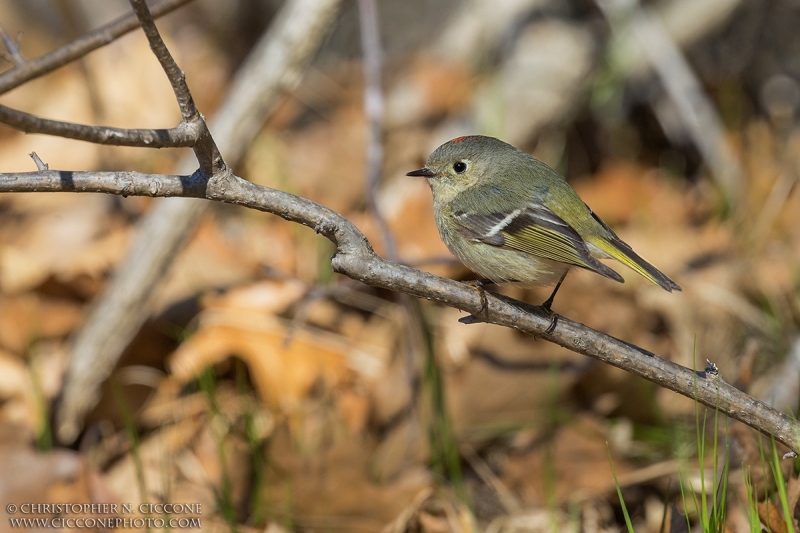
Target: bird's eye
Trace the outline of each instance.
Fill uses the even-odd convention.
[[[458,161],[460,162],[456,162],[453,166],[453,170],[457,173],[463,173],[467,168],[467,164],[462,161]]]

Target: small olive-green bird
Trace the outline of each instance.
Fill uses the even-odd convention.
[[[475,135],[456,138],[440,146],[430,155],[424,168],[406,174],[426,177],[433,194],[435,219],[440,236],[452,253],[474,272],[494,283],[515,282],[530,286],[546,285],[558,281],[552,294],[542,306],[549,311],[556,293],[571,267],[580,267],[619,282],[625,281],[617,272],[600,262],[597,258],[615,259],[669,292],[681,289],[676,283],[637,254],[585,204],[563,177],[550,167],[524,152],[495,138]]]

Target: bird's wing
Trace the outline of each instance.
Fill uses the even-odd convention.
[[[526,205],[510,211],[481,213],[476,211],[470,212],[465,210],[453,212],[453,216],[458,223],[460,231],[468,238],[491,245],[523,252],[536,256],[587,269],[614,280],[624,282],[623,278],[616,272],[593,257],[582,237],[566,222],[541,203],[533,201]]]

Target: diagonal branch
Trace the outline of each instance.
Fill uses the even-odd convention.
[[[162,39],[147,5],[145,0],[130,0],[131,5],[140,23],[152,50],[162,67],[171,85],[181,111],[182,121],[189,123],[194,122],[199,124],[201,131],[193,150],[199,162],[201,171],[208,176],[226,170],[226,165],[203,117],[199,112],[194,102],[183,72],[178,66]]]
[[[334,271],[376,287],[398,291],[473,313],[480,313],[481,296],[469,286],[387,261],[377,256],[363,234],[348,220],[341,215],[309,200],[291,194],[250,183],[227,172],[206,181],[196,174],[191,176],[150,175],[135,173],[110,173],[41,171],[28,173],[0,174],[0,192],[101,192],[124,195],[201,197],[211,200],[238,205],[278,215],[287,220],[308,226],[332,241],[338,250],[331,260]],[[489,322],[513,328],[622,369],[702,403],[775,438],[793,451],[800,449],[800,426],[797,421],[733,387],[714,372],[696,372],[628,343],[559,316],[553,331],[548,330],[552,320],[542,309],[499,295],[487,293]]]
[[[7,92],[26,82],[44,75],[82,57],[95,50],[110,43],[140,26],[135,14],[129,13],[86,35],[38,58],[16,63],[14,67],[0,74],[0,95]],[[157,18],[171,12],[192,0],[164,0],[150,7],[152,15]]]
[[[138,19],[153,52],[166,74],[171,85],[181,111],[182,116],[185,121],[190,121],[196,118],[199,114],[185,79],[185,74],[178,66],[162,39],[151,14],[144,0],[130,0],[131,5]]]
[[[169,129],[128,129],[103,126],[91,126],[41,118],[31,114],[0,105],[0,122],[25,132],[30,133],[51,135],[100,144],[112,145],[156,148],[177,147],[191,147],[196,144],[202,132],[201,122],[197,121],[188,122],[182,121],[177,127]]]

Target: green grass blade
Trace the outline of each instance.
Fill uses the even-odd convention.
[[[610,448],[607,442],[606,444],[609,462],[611,469],[614,482],[617,493],[621,506],[626,524],[627,529],[629,533],[635,533],[630,518],[621,490],[621,488],[618,482],[613,465],[613,462],[610,453]]]
[[[691,531],[691,524],[689,516],[686,495],[685,488],[681,471],[679,469],[678,473],[679,481],[679,485],[681,493],[681,497],[684,508],[684,514],[687,524],[687,531]],[[697,506],[697,504],[695,495],[695,502]]]
[[[748,514],[749,528],[751,533],[761,533],[761,524],[757,506],[758,498],[753,486],[750,470],[748,466],[743,465],[746,493],[748,501]]]
[[[791,510],[789,508],[788,498],[786,488],[786,483],[784,479],[780,463],[780,459],[774,439],[772,439],[772,461],[770,464],[774,477],[778,494],[787,528],[788,533],[795,533]]]

